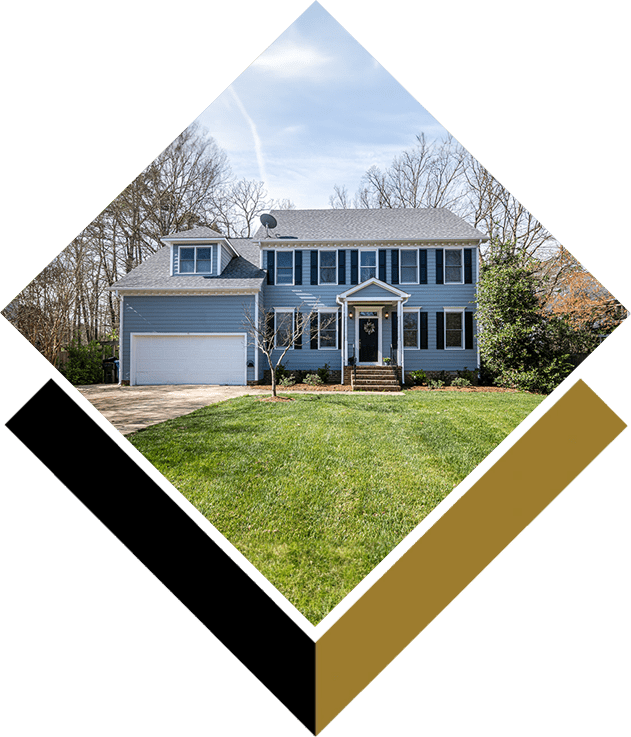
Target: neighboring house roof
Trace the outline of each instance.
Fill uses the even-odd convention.
[[[229,242],[235,251],[239,254],[239,258],[233,258],[220,276],[186,275],[171,275],[171,246],[164,246],[111,286],[112,290],[149,291],[176,291],[189,290],[210,292],[236,290],[260,290],[267,272],[259,268],[260,250],[250,239],[242,239],[230,238]],[[180,233],[175,240],[180,241]],[[194,229],[208,231],[211,229]],[[194,231],[185,231],[186,234]]]
[[[261,226],[254,235],[255,240],[275,240],[287,238],[302,241],[358,241],[362,240],[377,241],[409,240],[415,241],[470,240],[488,240],[488,237],[445,208],[417,209],[323,209],[301,210],[272,210],[271,213],[277,221],[277,226],[267,234],[265,226]]]

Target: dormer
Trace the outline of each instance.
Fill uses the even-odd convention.
[[[165,236],[160,240],[171,249],[171,276],[203,276],[209,278],[220,276],[233,258],[238,257],[237,253],[226,238],[218,232],[206,227],[199,227]]]

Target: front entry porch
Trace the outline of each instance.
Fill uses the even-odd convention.
[[[379,391],[400,389],[403,372],[403,333],[402,308],[410,295],[392,286],[373,278],[339,295],[337,301],[341,308],[343,318],[341,322],[342,330],[341,342],[342,350],[342,383],[349,383],[356,389],[375,387]]]

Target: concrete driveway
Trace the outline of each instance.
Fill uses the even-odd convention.
[[[270,392],[253,387],[239,386],[195,385],[127,386],[109,384],[75,387],[123,434],[128,434],[153,424],[186,414],[209,404],[244,395],[268,394]]]

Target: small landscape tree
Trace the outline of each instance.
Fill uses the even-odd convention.
[[[337,312],[327,313],[318,309],[318,301],[312,306],[308,306],[302,303],[295,309],[291,311],[278,311],[273,308],[261,308],[257,311],[245,307],[244,314],[244,326],[248,334],[253,341],[256,349],[263,353],[267,361],[271,376],[272,394],[276,397],[276,373],[287,353],[290,349],[301,343],[305,334],[310,336],[313,328],[325,332],[337,319]],[[322,318],[322,314],[329,314],[329,318]]]

